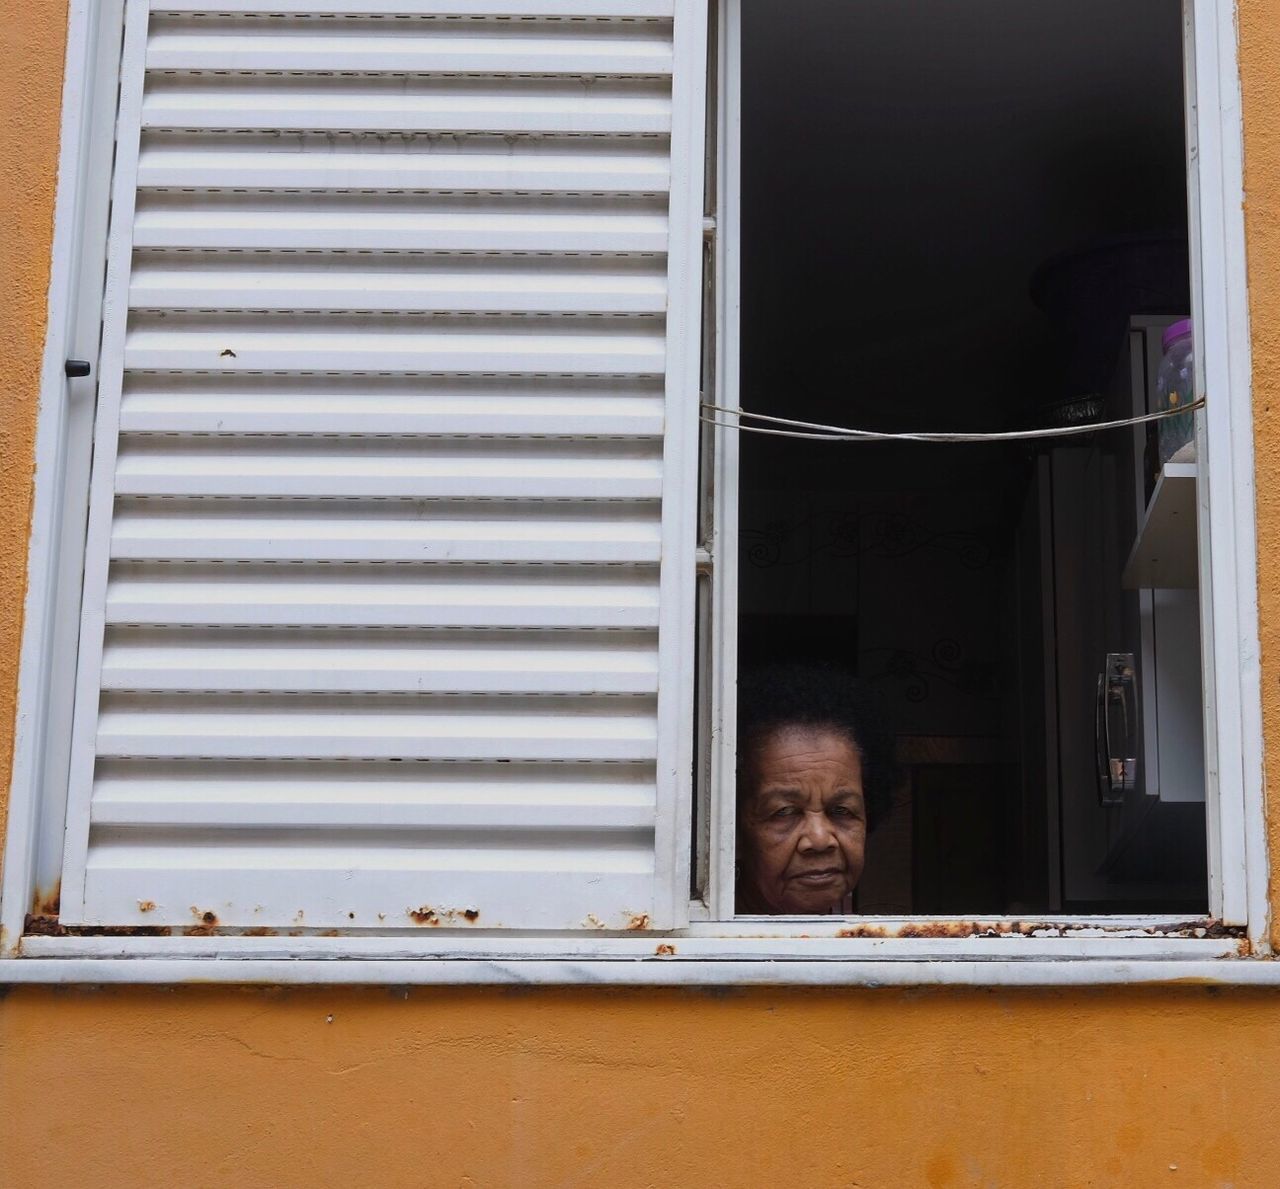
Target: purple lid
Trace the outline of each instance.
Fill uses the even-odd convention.
[[[1178,339],[1192,334],[1192,319],[1184,319],[1171,324],[1162,334],[1162,351],[1167,353],[1173,343]]]

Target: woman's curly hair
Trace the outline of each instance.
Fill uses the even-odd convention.
[[[750,786],[749,772],[758,749],[772,732],[791,727],[825,728],[842,735],[855,747],[861,758],[863,791],[870,830],[887,815],[899,774],[893,759],[892,743],[873,697],[852,673],[835,666],[773,665],[747,673],[739,682],[738,795],[740,808]]]

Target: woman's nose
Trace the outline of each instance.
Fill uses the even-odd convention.
[[[807,813],[805,819],[805,824],[799,843],[800,848],[807,850],[823,850],[828,849],[835,845],[835,836],[824,813]]]

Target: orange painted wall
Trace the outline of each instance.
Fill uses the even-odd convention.
[[[0,1164],[15,1186],[370,1186],[726,1186],[999,1187],[1275,1186],[1280,1162],[1274,1071],[1280,1067],[1280,1021],[1273,996],[1239,992],[1007,993],[794,992],[711,995],[682,992],[344,991],[251,992],[189,988],[177,991],[15,992],[0,1016],[7,1071],[0,1088]]]
[[[1185,987],[1158,991],[786,991],[714,994],[671,991],[183,990],[16,990],[0,1000],[0,1186],[703,1185],[1021,1186],[1272,1185],[1280,1183],[1280,996]],[[38,368],[49,252],[65,0],[0,0],[1,273],[7,285],[0,322],[0,772],[9,766]],[[1262,621],[1268,770],[1280,770],[1280,98],[1280,0],[1241,0],[1248,224],[1257,409]],[[1271,850],[1280,858],[1280,814],[1275,815]]]
[[[36,413],[44,334],[57,166],[66,21],[66,0],[0,0],[0,230],[0,273],[5,291],[0,306],[0,507],[0,725],[0,774],[10,771],[28,534],[30,523]],[[7,798],[0,795],[0,837],[5,823]]]
[[[1262,650],[1265,759],[1269,786],[1280,782],[1280,96],[1274,82],[1280,70],[1280,0],[1244,0],[1240,5],[1241,72],[1245,122],[1245,204],[1250,294],[1258,528],[1260,641]],[[1280,889],[1274,873],[1280,870],[1280,811],[1270,810],[1271,893],[1273,938],[1280,948]]]

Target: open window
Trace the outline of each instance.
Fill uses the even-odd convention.
[[[725,743],[735,726],[734,681],[778,661],[842,666],[878,698],[899,769],[891,811],[867,839],[866,866],[847,912],[886,917],[1222,916],[1222,788],[1209,737],[1221,731],[1213,687],[1208,414],[1074,433],[1103,422],[1128,422],[1204,395],[1204,353],[1226,355],[1205,299],[1195,142],[1199,134],[1191,13],[1177,0],[1107,3],[767,1],[729,6],[720,198],[722,321],[714,486],[720,746],[709,759],[719,804],[708,879],[717,917],[743,907],[743,833],[729,785],[741,768]],[[992,434],[992,441],[822,441],[821,425],[899,435]]]
[[[932,918],[961,917],[953,932],[1021,935],[973,922],[1078,921],[1129,953],[1234,953],[1234,936],[1134,937],[1192,919],[1262,930],[1261,817],[1247,360],[1231,20],[1205,5],[913,0],[451,0],[109,0],[75,5],[15,771],[0,913],[23,955],[710,958],[866,957],[903,920],[930,955]],[[734,921],[738,675],[772,660],[839,660],[880,692],[902,774],[852,903],[828,921]],[[1195,462],[1162,458],[1146,424],[1047,441],[842,444],[747,433],[732,410],[889,432],[1034,430],[1140,417],[1154,409],[1163,332],[1189,316],[1194,327]]]

